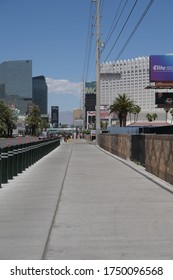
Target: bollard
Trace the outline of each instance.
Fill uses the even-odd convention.
[[[13,146],[9,146],[11,147],[8,147],[8,179],[13,179]]]
[[[2,183],[8,183],[8,148],[6,147],[2,149],[1,152],[1,159],[2,169],[1,167],[2,173]]]
[[[25,170],[26,168],[26,144],[22,144],[22,156],[23,160],[22,165],[23,163],[22,167],[22,170]]]
[[[31,165],[35,164],[34,163],[34,142],[32,142],[31,145]]]
[[[35,144],[35,162],[39,161],[38,160],[39,150],[39,145],[37,141]]]
[[[17,176],[18,174],[18,145],[15,145],[13,148],[13,176]]]
[[[32,142],[26,144],[22,144],[9,147],[10,148],[6,147],[2,149],[0,149],[0,189],[2,184],[8,183],[8,179],[13,179],[14,176],[16,176],[31,165],[42,158],[53,150],[60,145],[60,140],[55,139],[51,139],[46,141]]]
[[[33,165],[36,161],[36,142],[33,142]]]
[[[29,143],[24,144],[26,145],[25,150],[26,148],[26,155],[25,160],[26,158],[25,163],[25,167],[28,168],[29,166]]]
[[[28,165],[31,166],[32,164],[32,145],[30,141],[28,149]]]
[[[2,170],[1,157],[1,147],[0,150],[0,188],[1,188],[2,174]]]
[[[18,146],[18,173],[22,173],[23,162],[22,149],[22,144],[21,144],[19,145]]]
[[[44,157],[44,153],[46,142],[44,141],[42,141],[41,146],[40,156],[41,158]]]

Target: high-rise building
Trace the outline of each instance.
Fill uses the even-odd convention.
[[[27,112],[29,104],[31,104],[32,100],[32,61],[30,60],[19,60],[17,61],[6,61],[1,63],[0,66],[0,99],[6,102],[8,105],[17,107],[20,110],[20,114],[24,114]]]
[[[52,125],[58,127],[59,125],[59,106],[51,106],[51,121]]]
[[[82,117],[82,110],[78,108],[79,109],[76,108],[74,109],[73,110],[73,121],[79,119],[83,118]]]
[[[87,112],[90,111],[95,111],[96,109],[96,82],[94,81],[90,82],[86,82],[85,85],[85,89],[84,94],[85,92],[84,101],[84,105],[83,109],[85,125],[87,122]]]
[[[95,111],[96,109],[96,94],[94,93],[89,93],[85,94],[85,121],[87,124],[87,112],[90,111]]]
[[[151,89],[144,89],[150,84],[149,73],[149,57],[139,57],[134,59],[122,60],[110,62],[103,63],[101,66],[101,84],[100,89],[101,93],[100,100],[100,104],[111,105],[115,99],[119,94],[127,94],[128,97],[141,107],[141,110],[147,110],[155,108],[155,90]],[[108,73],[117,74],[117,78],[113,78],[113,74],[109,77]]]
[[[83,111],[82,110],[78,108],[78,109],[76,108],[74,109],[73,110],[73,125],[77,127],[83,127],[83,117],[82,119],[83,115]]]
[[[38,77],[33,77],[32,82],[33,82],[32,87],[33,92],[32,99],[34,104],[40,107],[41,114],[47,114],[47,99],[48,101],[47,92],[47,87],[46,80],[44,76],[36,76]]]

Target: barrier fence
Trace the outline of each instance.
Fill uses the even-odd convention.
[[[14,177],[21,173],[27,168],[49,153],[60,145],[60,139],[51,139],[49,140],[45,140],[17,145],[7,147],[0,149],[0,187],[1,189],[1,184],[5,184]]]

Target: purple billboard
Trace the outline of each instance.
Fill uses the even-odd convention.
[[[173,55],[152,55],[154,56],[150,56],[150,82],[169,82],[173,81]]]

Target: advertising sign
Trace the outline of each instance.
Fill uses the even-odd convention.
[[[86,82],[85,85],[85,94],[90,93],[91,93],[94,94],[92,93],[96,94],[96,82],[94,81],[92,82]]]
[[[155,95],[155,104],[157,104],[159,108],[170,107],[170,108],[173,107],[173,92],[171,93],[172,92],[167,93],[163,92],[156,92]]]
[[[154,56],[150,56],[150,82],[169,82],[173,81],[173,55],[152,55]]]
[[[115,118],[115,114],[109,114],[111,113],[107,110],[100,110],[100,119],[103,120],[108,120],[109,118],[110,115],[112,117],[110,118]],[[92,116],[96,117],[96,111],[87,111],[87,117],[94,117]]]

